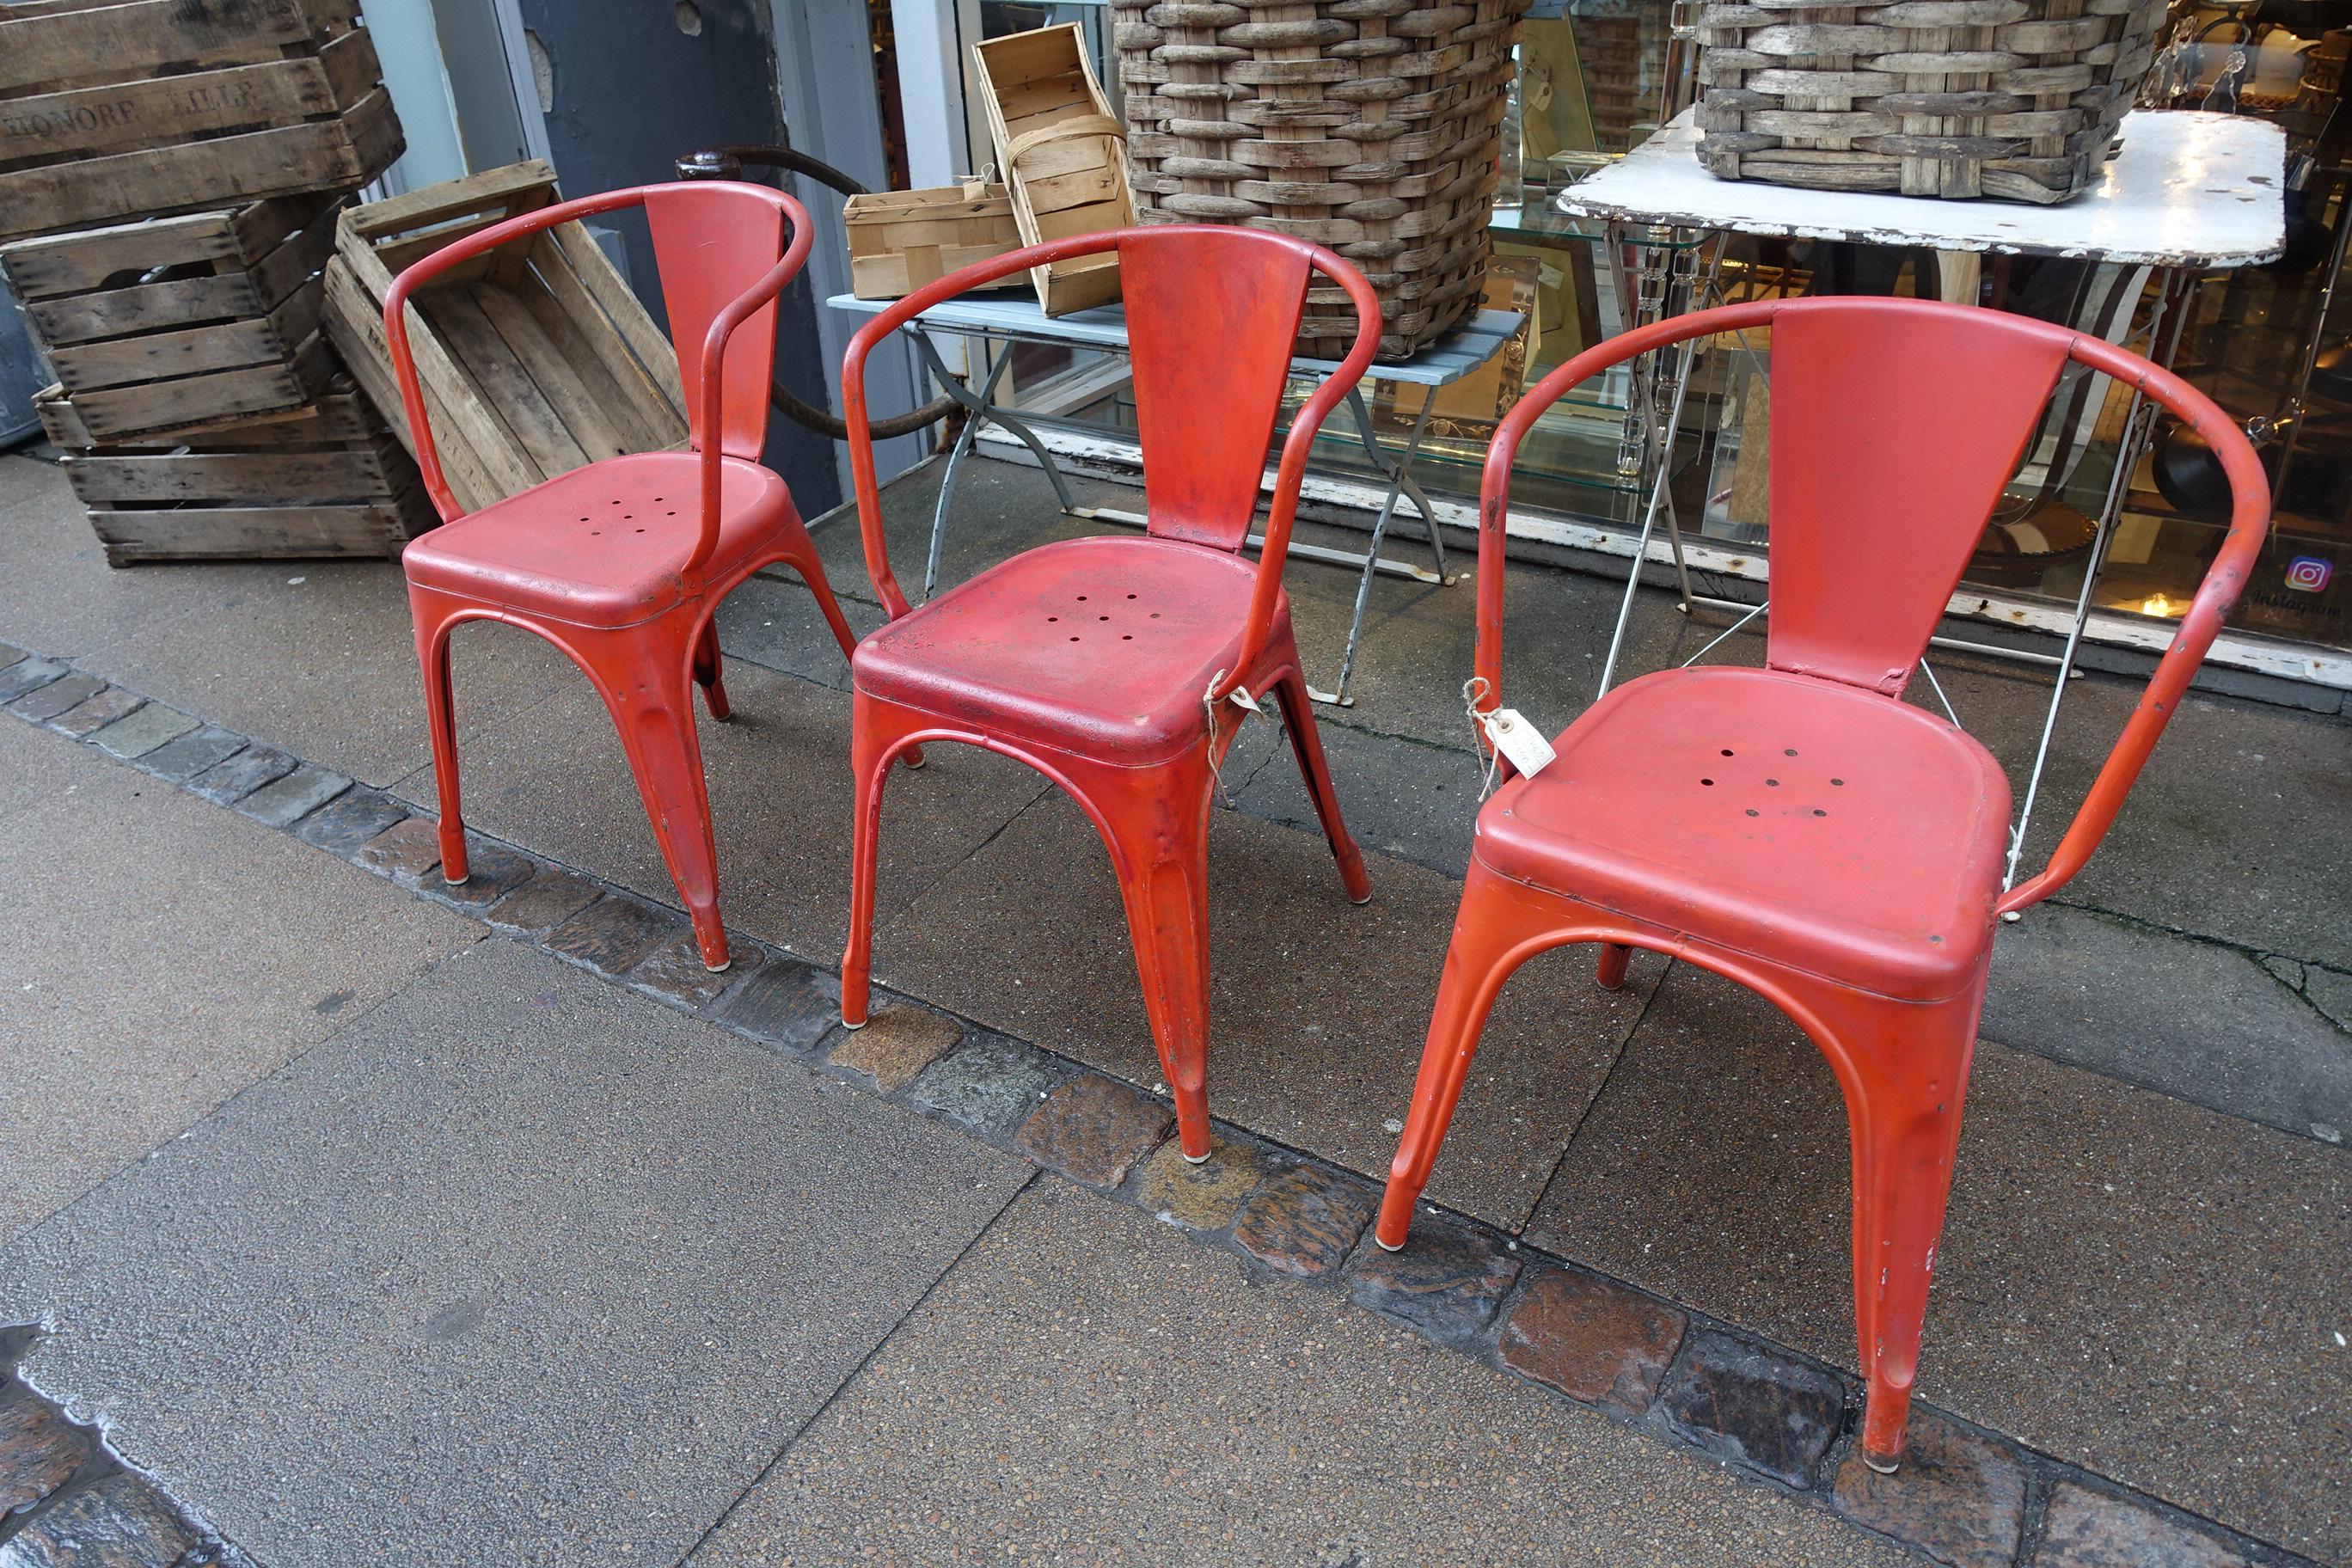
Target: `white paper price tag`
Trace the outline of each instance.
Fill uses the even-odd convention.
[[[1506,708],[1479,714],[1479,721],[1494,748],[1523,776],[1533,776],[1554,761],[1557,753],[1544,737],[1516,710]]]

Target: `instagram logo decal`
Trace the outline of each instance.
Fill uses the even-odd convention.
[[[2292,590],[2306,593],[2321,593],[2326,588],[2332,577],[2333,563],[2326,559],[2308,556],[2297,556],[2289,560],[2284,575],[2285,586]]]

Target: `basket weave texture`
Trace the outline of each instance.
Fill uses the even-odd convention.
[[[1900,0],[1889,5],[1837,6],[1778,0],[1703,5],[1698,15],[1700,162],[1718,176],[1822,189],[1962,198],[1986,196],[2048,205],[2066,200],[2094,184],[2151,61],[2167,0]]]
[[[1140,222],[1224,222],[1265,228],[1327,246],[1359,264],[1380,296],[1383,316],[1380,357],[1404,359],[1441,336],[1478,300],[1489,252],[1487,226],[1498,171],[1499,135],[1525,0],[1431,4],[1426,0],[1318,0],[1244,5],[1208,0],[1114,6],[1132,180]],[[1355,336],[1355,317],[1343,289],[1319,285],[1310,290],[1297,343],[1302,355],[1341,358]]]

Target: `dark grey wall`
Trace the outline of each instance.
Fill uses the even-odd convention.
[[[544,55],[545,117],[551,157],[567,197],[674,177],[674,160],[686,153],[718,142],[782,141],[774,56],[764,0],[519,0],[525,26]],[[777,415],[772,422],[768,462],[787,479],[803,516],[814,516],[841,499],[830,442]],[[816,344],[814,300],[805,275],[783,295],[779,314],[778,375],[809,402],[830,406]],[[665,318],[651,247],[640,218],[621,223],[632,282],[657,321]]]

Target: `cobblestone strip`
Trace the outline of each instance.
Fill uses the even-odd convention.
[[[508,845],[469,836],[471,878],[460,887],[442,881],[433,822],[379,792],[47,659],[0,644],[0,708],[90,744],[621,985],[719,1026],[1148,1212],[1255,1269],[1338,1290],[1441,1345],[1870,1530],[1957,1568],[2292,1568],[2310,1563],[1921,1404],[1915,1405],[1910,1455],[1894,1478],[1869,1471],[1853,1452],[1864,1394],[1858,1379],[1796,1352],[1522,1244],[1496,1228],[1426,1205],[1403,1253],[1385,1253],[1369,1237],[1380,1191],[1365,1178],[1229,1127],[1219,1128],[1205,1164],[1179,1159],[1165,1102],[1037,1047],[900,995],[882,994],[865,1030],[840,1027],[836,974],[748,936],[730,933],[733,965],[718,976],[704,971],[683,914]],[[11,1551],[31,1527],[5,1514],[16,1458],[0,1413],[0,1568],[186,1568],[224,1559]],[[75,1479],[36,1506],[44,1516],[95,1489]],[[44,1459],[22,1460],[36,1485]],[[80,726],[94,703],[105,722]]]
[[[94,1429],[72,1421],[61,1408],[27,1385],[16,1374],[16,1361],[36,1334],[30,1328],[0,1328],[0,1568],[212,1568],[247,1561],[141,1475],[126,1467]]]

